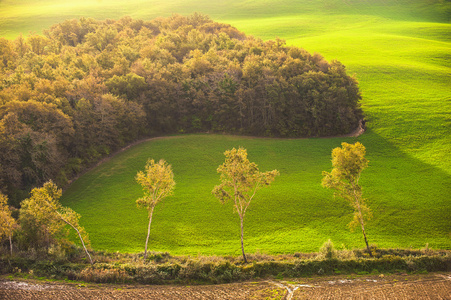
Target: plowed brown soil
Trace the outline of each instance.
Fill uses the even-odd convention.
[[[451,299],[451,273],[440,273],[442,274],[410,275],[351,276],[307,278],[287,282],[283,281],[266,281],[212,285],[185,286],[177,285],[111,285],[64,283],[0,278],[0,299],[138,299],[366,299]]]

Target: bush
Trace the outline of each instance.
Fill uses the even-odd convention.
[[[91,266],[84,269],[76,275],[76,279],[88,282],[103,283],[124,283],[129,282],[132,280],[128,275],[125,270],[121,269],[112,268],[109,266],[101,265],[99,266]]]
[[[330,239],[322,245],[319,252],[319,257],[327,259],[329,259],[329,260],[337,257],[337,252],[331,240]]]

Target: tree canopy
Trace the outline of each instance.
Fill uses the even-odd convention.
[[[102,156],[143,136],[188,132],[223,132],[249,135],[291,137],[326,136],[347,133],[357,127],[362,114],[359,104],[361,98],[356,79],[347,75],[345,67],[338,61],[327,62],[319,53],[311,54],[300,48],[286,45],[281,39],[265,41],[246,35],[229,25],[215,22],[203,15],[195,14],[187,17],[176,15],[149,21],[137,20],[127,17],[117,20],[100,21],[92,19],[67,20],[48,29],[41,35],[20,36],[12,41],[0,37],[0,180],[13,203],[18,205],[21,193],[52,179],[61,187],[83,167],[96,161]]]

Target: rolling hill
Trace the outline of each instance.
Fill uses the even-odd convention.
[[[143,168],[147,157],[164,158],[173,165],[177,184],[175,195],[158,205],[151,233],[150,249],[180,254],[239,254],[238,216],[233,215],[231,206],[222,206],[211,194],[211,188],[220,181],[215,169],[223,160],[222,151],[239,146],[247,147],[250,160],[257,163],[262,171],[276,169],[281,173],[272,187],[260,193],[246,219],[245,243],[248,252],[280,253],[317,250],[329,237],[340,247],[364,247],[360,232],[350,233],[346,227],[352,214],[345,203],[334,200],[330,192],[320,187],[321,171],[330,169],[330,151],[343,141],[352,142],[358,140],[366,146],[370,165],[362,176],[362,185],[375,219],[368,224],[368,240],[380,247],[422,247],[427,243],[434,248],[451,248],[451,161],[448,156],[451,151],[451,33],[449,1],[366,1],[362,0],[288,1],[176,1],[152,1],[134,0],[125,2],[114,1],[0,1],[0,36],[14,38],[20,33],[37,32],[65,19],[84,16],[102,19],[129,16],[146,19],[178,13],[187,14],[195,11],[206,14],[215,20],[231,24],[244,32],[266,40],[279,37],[287,40],[287,44],[299,46],[311,52],[319,52],[329,60],[338,59],[358,78],[363,97],[362,105],[367,119],[368,131],[358,138],[303,139],[297,140],[259,139],[213,135],[188,135],[150,141],[131,148],[81,177],[64,194],[63,201],[83,216],[81,222],[90,234],[93,248],[133,252],[142,251],[145,237],[146,213],[135,208],[134,202],[140,195],[140,188],[134,181],[134,174]]]

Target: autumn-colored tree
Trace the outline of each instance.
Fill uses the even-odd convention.
[[[349,224],[351,231],[358,225],[360,225],[369,255],[372,256],[365,230],[365,222],[372,216],[369,207],[365,204],[365,200],[362,195],[362,189],[359,183],[361,173],[368,165],[369,161],[365,158],[366,148],[360,143],[350,144],[343,142],[342,148],[338,147],[332,150],[332,170],[330,173],[325,171],[322,172],[323,177],[322,182],[322,186],[336,190],[334,195],[346,200],[354,210],[354,215],[353,219]]]
[[[276,170],[264,172],[260,172],[256,164],[248,160],[247,155],[247,149],[241,148],[229,150],[223,152],[226,158],[224,163],[218,167],[217,171],[220,175],[221,184],[214,187],[212,192],[223,204],[229,200],[233,200],[235,209],[238,214],[240,219],[241,241],[241,248],[244,261],[247,264],[244,248],[244,220],[246,212],[257,191],[263,187],[269,186],[280,173]]]
[[[11,216],[11,211],[7,203],[7,196],[6,196],[0,192],[0,240],[2,240],[3,236],[5,236],[9,238],[10,248],[10,252],[12,256],[13,253],[12,238],[13,232],[17,224],[16,220]]]
[[[164,198],[172,194],[175,186],[175,182],[173,178],[172,166],[167,164],[165,160],[161,159],[157,164],[153,159],[149,159],[146,164],[145,171],[139,171],[136,176],[136,181],[143,187],[144,196],[136,200],[137,206],[140,207],[145,207],[148,211],[148,215],[149,219],[147,235],[145,246],[144,259],[147,259],[148,240],[149,241],[151,222],[155,206]]]
[[[8,68],[9,67],[14,64],[15,59],[17,55],[14,51],[14,48],[13,43],[4,38],[0,38],[0,70],[3,70]]]
[[[67,224],[76,231],[86,254],[92,264],[94,264],[85,244],[85,240],[89,244],[87,233],[85,232],[84,228],[79,225],[79,221],[80,215],[68,207],[63,207],[59,201],[63,191],[57,187],[52,181],[48,181],[40,188],[34,188],[31,192],[31,197],[22,201],[21,214],[27,214],[32,216],[41,226],[45,226],[50,234],[54,234],[61,230],[61,225]]]
[[[40,185],[50,179],[57,179],[59,172],[69,156],[68,150],[74,130],[69,116],[65,114],[53,104],[41,103],[34,100],[30,100],[26,102],[18,101],[12,101],[0,107],[0,139],[8,143],[4,144],[0,148],[8,147],[11,153],[5,152],[0,157],[0,161],[7,167],[3,171],[8,173],[2,175],[0,170],[0,177],[9,178],[14,174],[19,174],[14,181],[9,180],[4,183],[10,190],[11,187],[27,189],[31,187]]]
[[[21,34],[15,39],[14,43],[16,51],[19,55],[21,58],[26,54],[30,47],[29,46],[26,42],[22,34]]]
[[[45,54],[45,53],[47,49],[46,48],[50,45],[52,41],[49,39],[45,37],[39,35],[33,34],[34,35],[29,35],[27,39],[28,44],[31,46],[31,51],[39,55]]]

